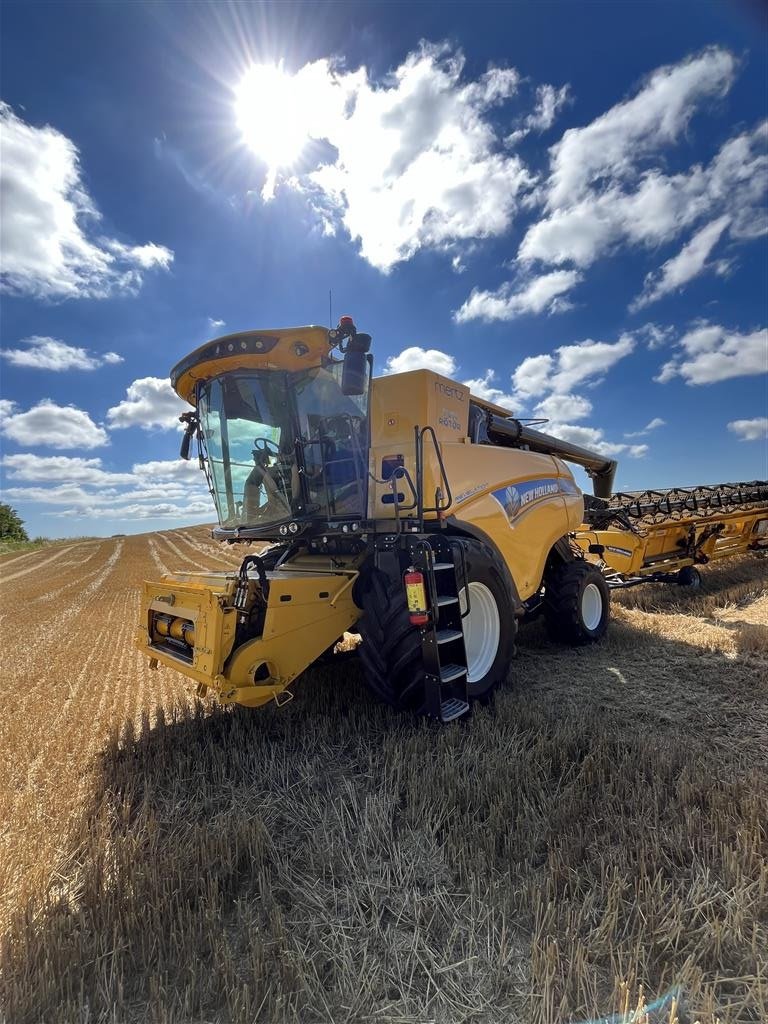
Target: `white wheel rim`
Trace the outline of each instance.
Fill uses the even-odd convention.
[[[584,589],[582,593],[581,608],[582,618],[585,628],[590,631],[594,631],[599,625],[602,617],[603,609],[603,599],[600,591],[596,584],[590,583]]]
[[[470,597],[470,613],[463,621],[464,638],[468,669],[467,679],[470,684],[483,679],[491,669],[499,647],[501,631],[500,617],[497,604],[491,590],[482,583],[473,581],[469,583]],[[463,587],[459,595],[462,614],[466,611],[466,593]]]

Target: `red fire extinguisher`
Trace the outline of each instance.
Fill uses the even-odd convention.
[[[404,576],[409,616],[411,624],[417,626],[424,626],[429,620],[425,583],[423,574],[411,566]]]

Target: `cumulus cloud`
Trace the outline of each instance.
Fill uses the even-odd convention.
[[[473,396],[499,406],[513,412],[515,407],[515,397],[495,385],[496,373],[491,369],[487,369],[482,377],[462,381],[470,390]]]
[[[702,322],[679,339],[674,357],[663,365],[655,381],[665,383],[679,375],[688,385],[710,384],[735,377],[757,375],[768,372],[768,329],[764,328],[743,334],[719,325]]]
[[[13,365],[23,367],[59,371],[74,369],[85,370],[93,370],[105,364],[117,364],[123,362],[123,357],[113,352],[107,352],[101,355],[90,352],[84,348],[72,346],[58,339],[42,336],[32,336],[21,340],[18,344],[26,347],[0,350],[0,355]]]
[[[405,349],[395,356],[388,358],[386,364],[384,373],[388,374],[405,372],[418,369],[429,369],[446,376],[452,376],[456,371],[457,365],[453,356],[435,349],[427,349],[417,346],[412,346]]]
[[[16,402],[6,399],[0,399],[0,422],[8,418],[14,411],[17,407]]]
[[[666,425],[666,421],[658,417],[654,417],[639,431],[624,433],[625,438],[630,438],[644,436],[654,430]]]
[[[208,317],[209,328],[214,331],[218,331],[222,328],[226,326],[225,320]]]
[[[548,266],[585,270],[620,247],[641,247],[650,251],[688,234],[682,248],[658,269],[647,276],[644,290],[631,307],[633,311],[679,289],[708,269],[723,273],[728,268],[726,262],[707,262],[720,237],[727,235],[731,249],[768,231],[765,197],[768,174],[768,126],[765,122],[730,138],[707,164],[696,164],[676,173],[666,172],[668,150],[685,138],[692,117],[707,104],[727,94],[738,68],[734,55],[717,46],[652,73],[633,96],[617,104],[585,126],[569,129],[550,151],[550,173],[529,198],[529,205],[541,207],[543,213],[526,231],[517,253],[517,267]]]
[[[308,138],[327,141],[332,148],[321,165],[284,183],[304,193],[330,234],[343,227],[359,245],[362,258],[385,273],[423,248],[450,249],[458,243],[505,234],[512,222],[521,192],[532,183],[532,176],[518,156],[505,152],[490,111],[510,101],[518,90],[519,74],[515,69],[492,67],[475,80],[464,80],[464,56],[446,45],[423,43],[381,82],[373,81],[365,67],[348,72],[324,59],[304,66],[284,86],[301,109]],[[271,197],[273,182],[269,177],[262,197]],[[269,97],[254,95],[249,103],[269,102]]]
[[[134,464],[130,472],[113,471],[103,466],[102,459],[60,456],[41,456],[25,452],[2,457],[1,465],[10,484],[4,488],[4,495],[14,502],[36,504],[53,509],[48,514],[66,517],[121,519],[188,518],[216,518],[205,480],[196,463],[182,460],[166,460]]]
[[[768,436],[768,417],[757,417],[752,419],[744,419],[728,422],[727,429],[738,435],[741,441],[767,440]]]
[[[544,84],[537,87],[536,92],[536,103],[534,111],[523,119],[522,126],[511,133],[505,140],[508,145],[514,145],[531,132],[545,132],[551,128],[560,110],[570,100],[570,88],[567,84],[559,88],[549,84]]]
[[[66,482],[76,484],[88,484],[100,487],[105,486],[109,487],[133,482],[134,478],[131,473],[116,473],[103,469],[101,458],[88,458],[64,456],[41,456],[27,452],[5,455],[0,462],[8,478],[24,482],[44,481],[49,483]]]
[[[592,403],[584,397],[579,395],[566,393],[552,393],[537,404],[533,410],[533,417],[542,418],[559,423],[567,423],[571,421],[584,419],[592,413]]]
[[[695,234],[677,255],[665,262],[659,270],[646,276],[644,291],[630,306],[630,311],[635,311],[646,306],[668,294],[681,288],[708,269],[712,269],[721,274],[727,271],[729,263],[722,261],[712,264],[707,263],[710,254],[730,222],[729,216],[723,216],[708,224]]]
[[[623,454],[627,455],[632,458],[643,458],[648,452],[648,446],[644,444],[634,445],[611,442],[605,439],[603,430],[591,427],[558,423],[553,423],[547,427],[547,432],[561,439],[590,449],[611,458]]]
[[[580,384],[596,384],[610,368],[634,351],[635,341],[631,334],[625,333],[615,342],[604,342],[588,339],[579,343],[560,347],[552,354],[543,354],[523,359],[512,375],[514,391],[524,400],[541,395],[549,391],[559,395],[571,394],[574,387]]]
[[[51,126],[36,127],[25,122],[6,104],[0,102],[0,130],[3,136],[3,158],[0,170],[2,185],[2,289],[9,293],[47,299],[80,297],[101,298],[117,293],[134,293],[141,287],[144,272],[153,268],[168,269],[174,256],[170,250],[155,243],[129,245],[97,234],[100,215],[82,180],[79,151],[71,140]]]
[[[582,274],[572,270],[559,270],[543,274],[529,280],[515,292],[513,283],[507,283],[494,291],[473,290],[467,300],[454,315],[455,322],[461,323],[476,319],[487,321],[510,320],[525,314],[556,313],[572,308],[571,303],[561,297],[581,280]]]
[[[113,429],[120,429],[138,426],[148,430],[155,428],[166,429],[179,428],[179,417],[183,411],[189,411],[189,406],[176,395],[167,378],[146,377],[133,381],[126,390],[126,398],[107,411],[108,424]]]
[[[88,413],[72,405],[61,406],[49,399],[44,399],[25,412],[14,412],[13,403],[0,423],[0,433],[21,445],[32,447],[43,446],[58,449],[90,449],[110,444],[107,432],[93,421]]]
[[[736,70],[736,59],[728,51],[713,47],[676,65],[662,67],[653,72],[635,96],[616,105],[585,127],[567,130],[552,150],[552,166],[546,202],[551,209],[572,204],[587,195],[592,184],[602,179],[621,179],[635,176],[638,159],[656,152],[662,147],[675,142],[685,130],[696,108],[702,101],[722,96],[730,89]]]

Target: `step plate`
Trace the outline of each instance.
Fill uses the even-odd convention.
[[[452,721],[466,714],[469,710],[469,704],[465,701],[454,698],[450,698],[442,702],[440,708],[440,720],[445,723]]]

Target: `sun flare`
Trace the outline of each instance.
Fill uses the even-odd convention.
[[[308,138],[308,115],[306,99],[297,77],[286,73],[280,65],[252,65],[234,92],[237,122],[245,142],[273,171],[277,168],[289,166],[298,158]]]

